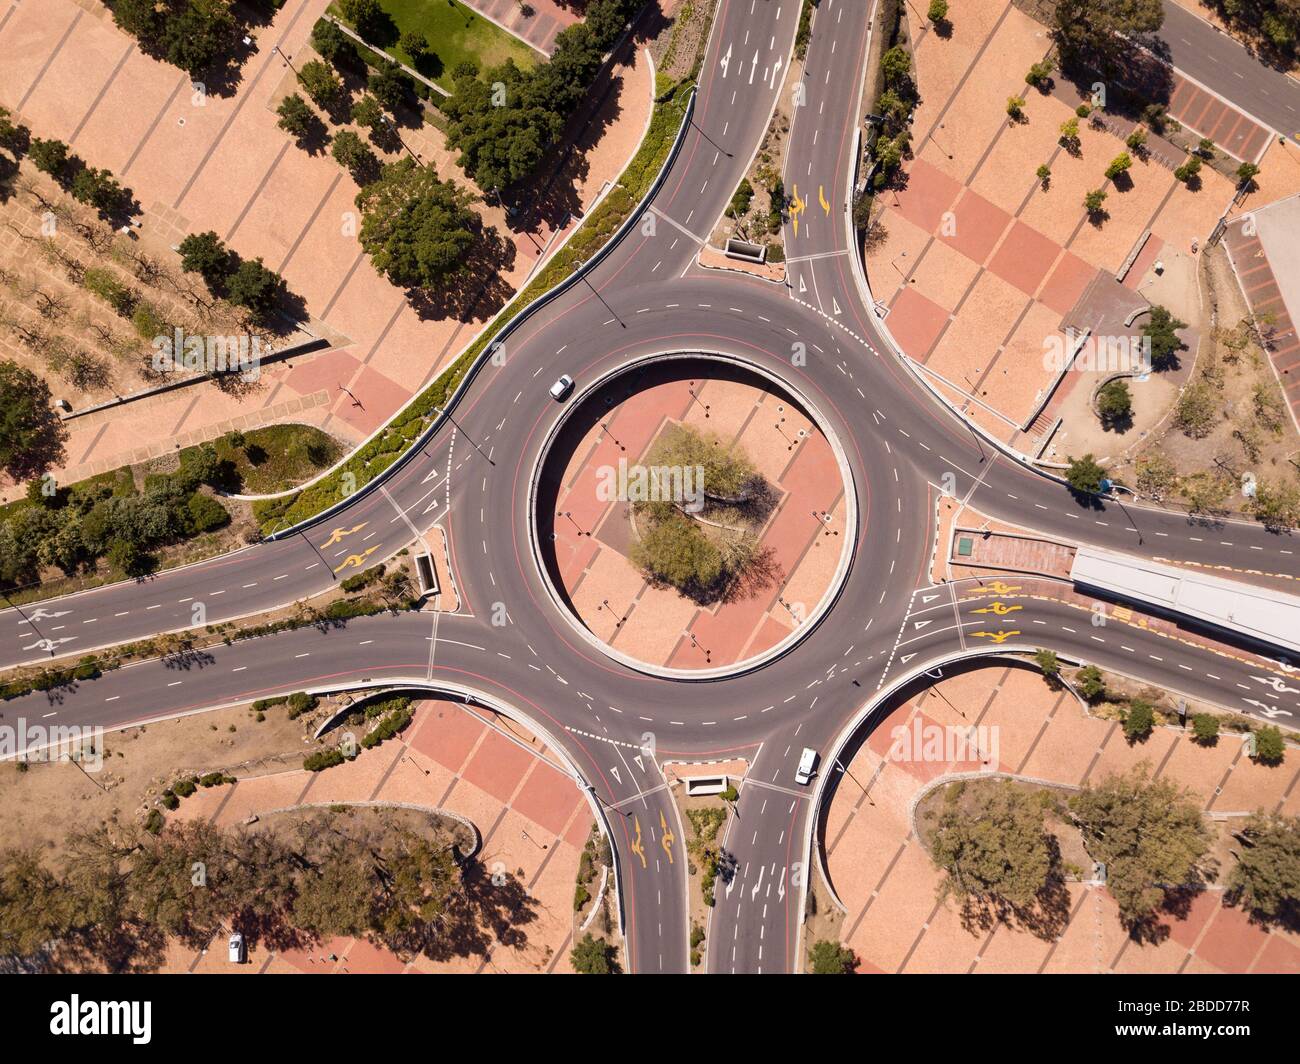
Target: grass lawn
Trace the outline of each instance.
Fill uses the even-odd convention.
[[[237,489],[240,494],[268,494],[286,490],[317,474],[337,461],[342,452],[339,444],[334,438],[313,426],[298,424],[281,424],[245,432],[245,445],[241,448],[233,447],[228,434],[213,441],[219,457],[232,463],[239,481]]]
[[[485,70],[511,59],[522,68],[530,68],[543,57],[530,47],[456,0],[381,0],[381,6],[391,18],[390,40],[372,42],[395,58],[412,67],[444,88],[450,90],[453,72],[457,65],[468,60]],[[406,32],[421,32],[429,43],[430,53],[416,65],[397,41]],[[341,18],[337,3],[332,3],[329,9],[331,14]]]

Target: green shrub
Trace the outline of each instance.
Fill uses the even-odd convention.
[[[146,831],[152,834],[156,835],[160,833],[164,825],[164,817],[161,811],[155,808],[150,810],[147,816],[144,826]]]
[[[338,748],[332,748],[315,752],[304,759],[303,766],[307,771],[318,772],[342,764],[345,759],[343,754]]]
[[[195,493],[189,497],[187,504],[190,528],[195,533],[201,533],[225,526],[230,520],[230,514],[215,498],[199,493]]]
[[[1207,713],[1195,714],[1192,720],[1194,739],[1199,745],[1213,746],[1217,741],[1220,730],[1219,718],[1215,715]]]
[[[1132,742],[1145,740],[1150,734],[1155,723],[1154,710],[1151,704],[1141,699],[1134,699],[1129,702],[1128,710],[1124,717],[1123,726],[1125,736]]]

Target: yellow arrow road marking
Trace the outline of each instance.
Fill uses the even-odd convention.
[[[827,201],[824,194],[824,186],[819,185],[819,202],[827,216],[830,214],[830,205]]]
[[[661,810],[660,815],[661,828],[662,832],[661,844],[667,855],[670,864],[674,863],[672,847],[675,840],[675,836],[668,827],[664,813]]]
[[[990,606],[972,610],[971,612],[978,614],[991,613],[1001,616],[1016,611],[1024,609],[1019,605],[1009,605],[1000,601],[996,601]]]
[[[647,868],[647,861],[642,841],[642,829],[638,818],[634,816],[635,838],[631,846],[632,851],[640,858],[643,868]]]
[[[368,522],[363,522],[360,524],[356,525],[349,529],[337,528],[333,529],[331,536],[322,546],[327,547],[338,544],[345,537],[354,534],[367,526]]]
[[[800,199],[798,192],[797,184],[792,187],[792,193],[790,211],[794,235],[798,236],[799,216],[806,207],[806,202]]]
[[[351,567],[355,567],[359,568],[368,556],[378,549],[378,545],[376,544],[360,554],[350,554],[334,571],[336,574],[344,569]]]
[[[1004,631],[995,632],[977,631],[971,634],[977,637],[983,637],[988,638],[996,644],[1000,644],[1009,638],[1020,634],[1019,630]]]

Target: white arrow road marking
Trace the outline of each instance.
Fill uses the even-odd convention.
[[[756,49],[752,62],[751,75],[750,73],[749,84],[753,84],[754,77],[757,70],[757,65],[758,53]]]
[[[610,770],[611,774],[617,782],[621,785],[621,777],[617,767],[611,767]]]
[[[781,70],[783,63],[783,58],[778,58],[772,73],[771,87],[775,88],[777,84],[779,71]]]
[[[1247,703],[1258,708],[1262,714],[1271,719],[1281,715],[1292,716],[1290,711],[1275,708],[1253,699],[1243,698],[1242,700]]]
[[[724,80],[727,76],[730,62],[732,56],[733,46],[729,44],[726,55],[721,58],[720,63],[722,70],[722,76]]]
[[[1280,677],[1265,677],[1252,675],[1252,679],[1266,686],[1270,687],[1275,691],[1279,693],[1300,693],[1300,689],[1286,685],[1285,681]]]

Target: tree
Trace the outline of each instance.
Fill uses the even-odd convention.
[[[937,24],[947,21],[947,17],[949,10],[948,0],[930,0],[927,15],[929,22]]]
[[[363,217],[359,240],[377,269],[398,286],[436,288],[466,270],[467,257],[475,242],[481,220],[470,208],[471,195],[450,181],[441,181],[431,168],[421,167],[409,158],[383,166],[380,177],[359,192],[356,201]]]
[[[575,971],[580,974],[620,974],[620,970],[611,944],[596,938],[589,932],[571,949],[570,960]]]
[[[1213,160],[1215,156],[1215,145],[1213,140],[1204,136],[1198,141],[1197,154],[1208,160]]]
[[[28,156],[37,169],[61,181],[70,158],[70,151],[67,145],[61,141],[32,138]]]
[[[1254,497],[1249,500],[1247,507],[1253,516],[1271,531],[1282,531],[1300,526],[1300,491],[1294,485],[1281,482],[1261,480],[1256,485]]]
[[[1055,681],[1059,678],[1061,665],[1055,652],[1045,648],[1041,648],[1034,653],[1035,660],[1045,678],[1050,681]]]
[[[283,99],[277,109],[279,127],[293,136],[300,139],[308,135],[312,130],[316,120],[315,115],[301,95],[293,93]]]
[[[1142,327],[1141,334],[1145,340],[1149,341],[1152,368],[1158,371],[1177,368],[1178,362],[1177,353],[1184,348],[1182,340],[1177,336],[1177,331],[1188,327],[1186,322],[1179,320],[1164,305],[1153,306],[1147,320]]]
[[[1087,665],[1080,670],[1076,677],[1076,685],[1081,695],[1089,702],[1097,701],[1104,696],[1106,689],[1103,674],[1095,665]]]
[[[1128,152],[1122,152],[1114,158],[1108,166],[1105,172],[1105,176],[1114,182],[1121,175],[1126,173],[1131,167],[1132,163],[1132,159]]]
[[[1126,38],[1157,32],[1163,22],[1163,10],[1159,0],[1058,0],[1054,15],[1054,35],[1063,52],[1086,61],[1103,61],[1112,59],[1126,47]]]
[[[30,371],[11,361],[0,361],[0,467],[15,480],[25,480],[44,471],[50,465],[62,460],[66,430],[52,409],[49,389],[45,382]]]
[[[1219,719],[1216,715],[1208,713],[1200,713],[1193,716],[1192,722],[1194,739],[1199,745],[1212,746],[1216,744],[1220,731],[1220,724]]]
[[[342,92],[342,83],[325,63],[319,60],[312,60],[302,66],[297,75],[297,80],[312,101],[327,111],[338,102]]]
[[[938,892],[940,900],[952,897],[960,900],[964,923],[985,927],[1017,916],[1031,920],[1053,877],[1059,878],[1053,846],[1044,828],[1042,807],[1030,790],[1010,783],[993,783],[975,788],[962,802],[947,801],[935,816],[928,842],[935,865],[946,873]]]
[[[823,939],[813,945],[809,954],[811,974],[852,974],[858,962],[853,951],[833,940]]]
[[[1174,170],[1174,178],[1193,188],[1199,181],[1199,175],[1202,165],[1201,159],[1193,155],[1187,158],[1185,162]]]
[[[1088,786],[1068,800],[1069,810],[1093,859],[1107,865],[1107,885],[1118,906],[1123,923],[1132,930],[1148,926],[1169,895],[1198,885],[1202,879],[1200,867],[1211,841],[1199,807],[1190,794],[1166,780],[1151,780],[1149,766],[1144,764],[1126,774],[1109,776],[1096,786]]]
[[[392,23],[391,19],[383,9],[378,0],[340,0],[340,10],[344,19],[349,22],[361,37],[373,43],[386,43],[385,39],[391,31]]]
[[[1019,122],[1024,116],[1023,108],[1025,101],[1024,97],[1012,96],[1007,98],[1006,107],[1006,112],[1009,118],[1014,122]]]
[[[335,68],[344,67],[357,68],[360,64],[360,58],[354,41],[333,21],[322,18],[317,21],[313,27],[311,38],[312,45],[317,52]]]
[[[406,74],[394,63],[384,63],[370,73],[367,83],[368,90],[383,107],[391,113],[399,109],[410,91],[410,81]]]
[[[724,561],[720,549],[703,533],[698,524],[672,509],[659,520],[653,522],[632,545],[629,558],[653,580],[668,584],[687,594],[701,594],[718,582],[723,573]]]
[[[271,312],[282,295],[285,287],[282,277],[264,266],[262,259],[243,260],[229,278],[227,295],[231,302],[249,309],[254,315],[264,318]]]
[[[1124,427],[1131,420],[1132,408],[1131,394],[1126,382],[1120,378],[1106,383],[1097,393],[1097,407],[1102,423],[1106,428],[1117,429]]]
[[[1151,703],[1139,698],[1134,698],[1129,703],[1123,722],[1123,728],[1126,738],[1132,743],[1146,740],[1149,736],[1155,723],[1154,711]]]
[[[344,129],[335,135],[331,149],[331,154],[336,161],[347,169],[360,184],[367,184],[366,178],[372,175],[377,166],[377,158],[371,150],[354,131]]]
[[[1255,743],[1254,759],[1262,764],[1271,765],[1281,764],[1285,756],[1285,741],[1279,728],[1273,725],[1265,725],[1254,733]]]
[[[1086,192],[1083,203],[1085,210],[1089,217],[1095,220],[1101,217],[1104,213],[1104,204],[1108,194],[1104,189],[1096,189]]]
[[[20,157],[28,151],[31,142],[30,131],[28,127],[14,122],[8,109],[0,106],[0,146],[5,148],[12,152],[15,156]]]
[[[374,129],[379,128],[383,120],[383,109],[376,99],[368,94],[364,94],[352,109],[352,117],[354,122],[366,129]]]
[[[910,79],[911,61],[907,52],[902,46],[896,45],[886,51],[881,57],[881,67],[886,84],[895,86],[906,83]]]
[[[1253,189],[1255,183],[1254,179],[1260,171],[1259,165],[1249,162],[1244,162],[1237,168],[1236,175],[1241,186],[1248,190]]]
[[[1041,189],[1046,192],[1049,187],[1051,179],[1051,168],[1045,163],[1039,165],[1036,171],[1036,176],[1040,184]]]
[[[78,201],[94,207],[105,216],[112,216],[123,210],[129,202],[129,193],[120,185],[109,171],[90,167],[83,167],[74,174],[70,187],[70,193]]]
[[[237,35],[237,23],[228,5],[210,0],[192,0],[187,5],[166,15],[160,42],[160,50],[167,61],[194,76],[200,75],[215,65],[222,54],[231,48]]]
[[[1136,126],[1126,139],[1125,143],[1127,148],[1131,151],[1140,155],[1145,149],[1148,138],[1147,130],[1141,126]]]
[[[1101,492],[1103,482],[1106,478],[1104,468],[1096,462],[1093,454],[1089,453],[1079,459],[1070,458],[1065,478],[1072,491],[1082,495],[1096,495]]]
[[[1267,923],[1278,923],[1294,930],[1300,923],[1300,817],[1260,812],[1251,816],[1243,828],[1236,833],[1242,847],[1227,878],[1227,896],[1230,903],[1246,908],[1254,919]]]
[[[401,35],[400,46],[406,53],[413,65],[418,67],[420,62],[429,53],[429,42],[423,33],[416,31],[407,31]]]
[[[1025,77],[1026,84],[1036,88],[1041,88],[1045,86],[1054,70],[1054,61],[1049,57],[1031,65]]]
[[[201,233],[187,235],[178,246],[183,271],[199,273],[209,288],[218,291],[223,290],[232,270],[232,255],[224,243],[213,230]]]

